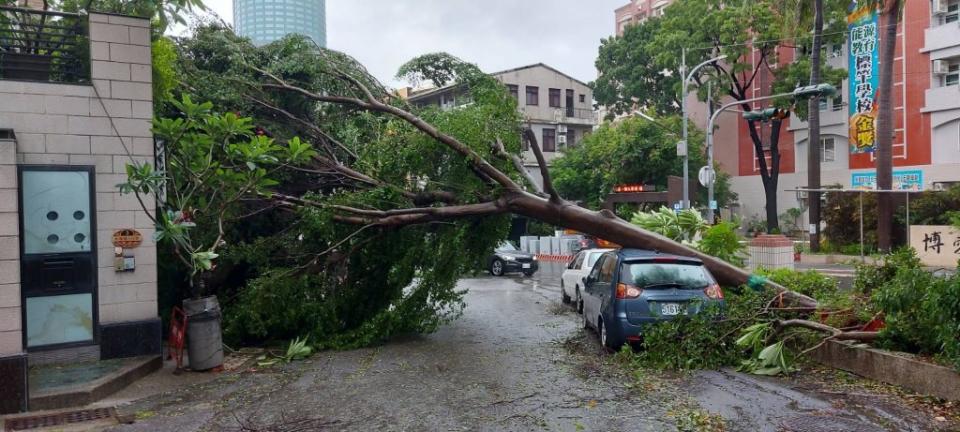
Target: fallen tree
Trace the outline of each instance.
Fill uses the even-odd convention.
[[[319,49],[311,55],[324,57],[325,73],[342,84],[345,91],[335,94],[328,88],[319,89],[309,88],[268,69],[249,62],[243,63],[263,78],[255,90],[261,94],[257,99],[281,96],[302,98],[323,106],[332,105],[390,116],[411,126],[468,163],[472,171],[488,187],[478,202],[465,203],[466,199],[453,190],[436,190],[420,201],[421,207],[376,210],[314,200],[306,200],[282,194],[272,197],[286,206],[313,206],[333,211],[335,221],[367,227],[398,227],[509,213],[524,216],[610,240],[626,247],[649,249],[700,258],[721,283],[732,287],[751,283],[751,274],[747,271],[656,234],[644,230],[605,210],[593,211],[579,206],[562,198],[554,188],[539,145],[531,133],[522,134],[536,155],[543,181],[543,191],[530,191],[517,181],[522,172],[512,173],[495,166],[488,157],[503,158],[502,166],[517,167],[516,160],[496,142],[489,143],[489,156],[482,155],[474,148],[423,120],[401,101],[391,95],[351,59]],[[321,153],[314,159],[316,171],[340,176],[355,183],[379,186],[390,184],[351,166],[348,160],[339,160]],[[767,281],[790,305],[810,310],[818,307],[815,299]],[[493,79],[475,70],[471,72],[460,63],[458,81],[467,84]],[[405,185],[393,184],[406,195],[414,196],[421,192],[411,190]],[[270,108],[277,106],[263,101],[262,106]],[[329,136],[315,127],[318,136]],[[310,119],[299,119],[304,123],[311,123]],[[287,112],[281,112],[286,116],[294,116]]]

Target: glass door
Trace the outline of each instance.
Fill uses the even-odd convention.
[[[97,321],[96,292],[96,255],[93,190],[93,169],[86,167],[21,166],[20,171],[21,274],[24,309],[25,344],[28,349],[45,348],[94,343],[96,336]]]

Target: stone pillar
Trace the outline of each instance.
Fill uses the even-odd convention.
[[[0,390],[0,414],[19,412],[27,410],[27,355],[23,352],[22,339],[22,323],[20,287],[18,177],[16,163],[16,142],[11,139],[0,139]]]
[[[752,239],[748,247],[749,256],[748,267],[752,272],[758,268],[775,269],[784,268],[795,269],[794,259],[793,261],[794,246],[792,241],[783,235],[776,235],[762,234]]]

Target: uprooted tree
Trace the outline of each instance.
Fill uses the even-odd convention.
[[[256,297],[251,311],[273,301],[273,307],[302,309],[337,328],[350,329],[358,339],[333,346],[357,346],[388,333],[430,330],[456,310],[461,295],[452,288],[464,270],[479,261],[503,231],[508,214],[521,215],[608,239],[624,246],[651,249],[700,258],[722,284],[735,286],[757,281],[749,273],[726,262],[640,228],[606,211],[593,211],[575,205],[557,194],[535,137],[524,129],[513,99],[497,81],[467,63],[442,54],[444,64],[456,64],[455,71],[442,75],[470,89],[474,104],[452,111],[416,108],[395,97],[348,55],[318,48],[308,40],[294,36],[259,49],[219,28],[201,28],[195,41],[181,44],[183,67],[190,87],[185,89],[255,117],[268,133],[296,134],[313,143],[318,152],[307,164],[294,168],[274,190],[252,199],[253,214],[278,213],[265,223],[282,242],[264,246],[258,243],[234,246],[253,263],[282,264],[260,272],[243,295]],[[539,162],[544,188],[536,189],[517,163],[521,140],[526,139]],[[817,309],[817,300],[768,281],[780,302],[802,312]],[[819,328],[836,339],[872,337]],[[419,61],[406,68],[405,75],[416,76],[419,68],[437,66]],[[288,331],[303,331],[305,323],[292,320],[283,324]],[[284,297],[278,291],[291,291],[295,303],[274,304]],[[284,319],[297,313],[283,314],[238,322]],[[416,322],[402,321],[390,314],[399,312],[411,315]],[[315,306],[320,302],[341,304],[340,309]],[[816,326],[800,319],[785,326]],[[363,328],[376,328],[381,334],[363,334]]]

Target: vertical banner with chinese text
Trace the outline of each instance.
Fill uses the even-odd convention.
[[[850,104],[849,137],[851,153],[868,153],[875,151],[878,107],[877,102],[878,78],[878,52],[879,48],[878,31],[878,16],[876,8],[853,2],[852,11],[847,18],[848,23],[849,83],[848,87]]]

